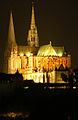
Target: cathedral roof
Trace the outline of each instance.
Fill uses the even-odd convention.
[[[63,56],[65,51],[64,48],[64,46],[53,46],[54,49],[57,54],[57,56]]]
[[[50,44],[46,45],[41,46],[39,50],[38,51],[37,56],[63,56],[64,52],[64,47],[55,47],[57,46],[54,47]]]
[[[37,56],[57,56],[57,54],[54,49],[51,45],[52,44],[47,44],[49,45],[45,45],[41,46],[38,52]]]
[[[38,49],[40,48],[33,46],[34,47],[26,46],[18,46],[18,54],[20,55],[22,52],[25,56],[26,55],[29,53],[33,53],[33,55],[37,55]]]

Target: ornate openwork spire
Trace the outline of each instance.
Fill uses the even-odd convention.
[[[31,20],[30,29],[28,33],[28,38],[27,39],[28,45],[32,47],[33,46],[38,47],[39,45],[39,41],[37,29],[35,22],[35,18],[34,9],[34,3],[32,3],[32,13]]]
[[[35,20],[34,7],[34,3],[32,1],[32,11],[31,24],[31,29],[35,28]]]

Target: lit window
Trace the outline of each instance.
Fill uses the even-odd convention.
[[[57,56],[62,57],[62,53],[61,53]]]
[[[30,53],[25,54],[27,55],[28,58],[30,55]]]
[[[20,56],[24,56],[24,54],[22,53],[20,53]]]

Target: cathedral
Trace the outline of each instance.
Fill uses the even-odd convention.
[[[51,42],[47,45],[39,46],[39,38],[36,24],[35,23],[35,15],[34,6],[32,3],[32,11],[30,27],[29,32],[28,30],[27,45],[25,46],[18,46],[18,44],[16,42],[14,28],[12,12],[11,12],[10,16],[9,29],[8,35],[8,39],[6,47],[4,54],[4,59],[3,72],[9,74],[13,74],[17,72],[17,71],[22,74],[24,80],[32,80],[37,83],[41,82],[42,83],[58,83],[63,82],[61,76],[62,71],[64,73],[68,76],[71,68],[71,54],[65,52],[64,46],[53,46]]]

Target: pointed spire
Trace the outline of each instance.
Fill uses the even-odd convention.
[[[32,1],[32,11],[31,22],[30,29],[28,33],[28,36],[27,41],[29,46],[33,46],[38,47],[39,45],[39,39],[37,29],[35,22],[35,18],[34,9],[34,3]]]
[[[14,28],[13,19],[12,15],[12,11],[11,10],[10,17],[9,27],[8,38],[8,46],[9,44],[11,48],[13,46],[11,45],[16,45],[15,35]]]
[[[32,11],[31,24],[31,29],[35,28],[35,20],[34,7],[34,3],[32,1]]]

